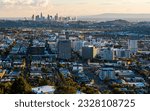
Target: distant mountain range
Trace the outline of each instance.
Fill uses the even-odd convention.
[[[104,21],[108,21],[120,19],[126,20],[132,22],[137,22],[146,21],[150,21],[150,14],[128,14],[114,13],[106,13],[104,14],[96,15],[82,16],[78,17],[78,20],[87,21],[98,21],[99,22]]]

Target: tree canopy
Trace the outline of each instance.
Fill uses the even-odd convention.
[[[31,87],[23,77],[20,77],[16,79],[13,83],[11,89],[11,93],[14,94],[26,94],[31,93]]]

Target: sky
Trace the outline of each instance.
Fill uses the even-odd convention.
[[[62,16],[77,16],[94,15],[106,13],[146,13],[150,13],[150,0],[0,0],[0,17],[29,17],[33,15],[34,14],[40,14],[42,11],[44,16],[48,15],[46,14],[54,15],[57,13]]]

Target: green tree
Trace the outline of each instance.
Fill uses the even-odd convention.
[[[56,94],[75,94],[76,92],[76,88],[72,86],[60,86],[56,88],[55,93]]]
[[[41,79],[39,82],[39,86],[42,86],[50,84],[49,83],[49,81],[45,79]]]
[[[11,89],[11,93],[14,94],[26,94],[31,93],[31,87],[23,77],[20,77],[16,79],[13,83]]]
[[[1,83],[0,86],[0,93],[3,94],[9,94],[11,89],[11,85],[13,85],[9,82],[5,82],[7,83]]]
[[[114,94],[124,94],[126,93],[120,90],[122,89],[118,88],[114,88],[113,91]]]
[[[103,94],[111,94],[111,91],[109,90],[105,90],[104,89]]]
[[[61,78],[61,81],[60,82],[56,84],[56,89],[55,93],[58,94],[75,94],[76,93],[78,88],[79,88],[79,85],[70,78],[64,78],[63,76],[59,77]]]
[[[83,92],[87,94],[99,94],[99,91],[96,89],[92,87],[86,86],[86,89],[84,90],[80,90]]]
[[[42,67],[41,70],[43,73],[48,73],[48,69],[44,67]]]

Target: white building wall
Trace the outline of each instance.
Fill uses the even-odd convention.
[[[128,48],[132,53],[136,53],[138,50],[138,41],[136,40],[129,40],[128,43]]]

